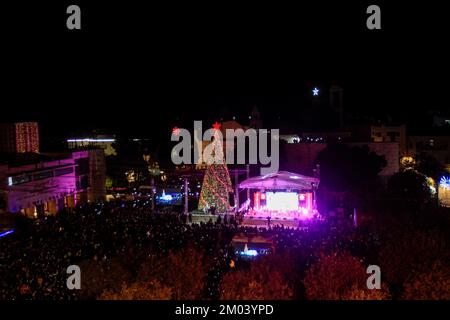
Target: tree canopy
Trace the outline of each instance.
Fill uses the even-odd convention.
[[[370,187],[376,182],[377,176],[386,165],[386,161],[384,156],[380,156],[369,150],[368,146],[356,146],[352,147],[342,144],[330,144],[324,150],[319,153],[316,161],[320,166],[320,170],[321,186],[325,187],[329,190],[334,191],[345,191]]]

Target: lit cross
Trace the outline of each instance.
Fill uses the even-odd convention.
[[[313,88],[312,92],[313,90],[313,96],[318,96],[319,94],[319,90],[316,86],[315,88]]]
[[[215,130],[219,130],[221,125],[216,121],[213,125],[213,127]]]

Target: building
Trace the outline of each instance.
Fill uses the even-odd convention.
[[[39,127],[37,122],[20,122],[16,123],[6,123],[0,124],[0,152],[7,153],[24,153],[31,152],[38,153],[40,148],[39,141]]]
[[[406,151],[407,147],[406,125],[400,125],[396,126],[374,125],[366,124],[364,125],[354,125],[350,127],[353,142],[354,141],[363,142],[386,143],[390,142],[391,143],[396,142],[399,146],[399,151],[402,155]]]
[[[314,175],[315,162],[319,153],[327,147],[327,143],[305,142],[300,143],[286,144],[280,150],[281,154],[280,155],[281,159],[280,164],[282,170],[291,171],[306,175]],[[351,147],[367,145],[370,151],[374,152],[379,155],[385,157],[387,164],[378,175],[384,180],[391,176],[395,173],[399,171],[399,144],[396,142],[387,142],[379,143],[371,142],[367,143],[351,142],[343,143]]]
[[[438,135],[424,135],[422,136],[409,136],[408,141],[408,146],[407,150],[408,154],[414,155],[418,155],[423,153],[435,157],[438,161],[444,165],[450,165],[450,136]]]
[[[376,126],[372,125],[370,128],[371,132],[370,133],[372,142],[397,142],[399,145],[399,150],[401,154],[406,151],[407,138],[406,137],[406,125],[394,126],[383,126],[385,125]]]
[[[64,208],[71,208],[80,203],[103,200],[105,199],[105,173],[104,152],[98,149],[56,154],[34,154],[30,155],[10,154],[0,165],[0,196],[5,204],[4,210],[14,213],[22,213],[29,217],[36,217],[48,214],[55,214]]]

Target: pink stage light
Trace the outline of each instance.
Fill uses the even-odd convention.
[[[311,211],[312,209],[312,195],[311,193],[307,193],[306,195],[307,203],[307,207],[308,211]]]
[[[254,207],[255,209],[259,209],[260,207],[260,198],[261,194],[260,192],[256,192],[254,195]]]

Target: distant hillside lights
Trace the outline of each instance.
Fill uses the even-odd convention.
[[[270,174],[278,171],[279,165],[279,129],[273,129],[270,130],[262,129],[257,130],[253,129],[241,130],[243,129],[226,129],[226,157],[224,157],[223,147],[223,134],[219,129],[221,124],[215,123],[213,129],[207,129],[202,136],[202,121],[194,121],[194,144],[192,144],[192,138],[190,132],[186,129],[174,128],[171,137],[171,141],[182,141],[174,146],[171,153],[172,162],[177,165],[182,164],[196,164],[200,165],[204,162],[207,164],[222,164],[225,162],[228,164],[246,164],[246,137],[249,141],[248,164],[258,164],[258,158],[260,164],[270,166],[261,168],[261,174]],[[235,161],[234,140],[237,139],[236,156],[236,163]],[[203,148],[202,141],[211,141],[208,145]],[[270,156],[268,153],[268,146],[270,142]],[[194,152],[194,162],[192,159],[192,148]],[[218,140],[220,143],[213,143]]]

